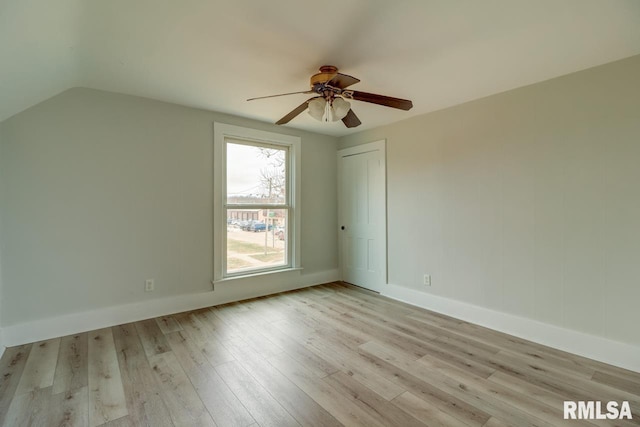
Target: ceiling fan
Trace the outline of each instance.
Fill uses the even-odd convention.
[[[338,67],[326,65],[319,68],[319,73],[312,75],[310,81],[311,90],[296,92],[247,99],[247,101],[304,93],[309,94],[313,93],[318,95],[307,100],[275,123],[279,125],[285,124],[309,108],[309,114],[317,120],[327,122],[341,120],[349,128],[358,127],[361,122],[351,108],[350,103],[346,99],[366,102],[403,110],[410,110],[413,106],[412,101],[369,93],[345,89],[361,80],[338,72]]]

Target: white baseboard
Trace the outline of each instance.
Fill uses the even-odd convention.
[[[637,372],[640,372],[640,347],[611,340],[573,330],[563,328],[522,317],[497,311],[396,285],[384,285],[382,295],[390,298],[502,332],[534,342]]]
[[[192,294],[179,295],[158,299],[103,308],[33,321],[4,327],[3,331],[4,345],[9,347],[93,330],[186,311],[222,304],[335,281],[339,279],[338,269],[308,274],[298,271],[267,275],[257,278],[238,279],[225,283],[217,283],[214,291]]]

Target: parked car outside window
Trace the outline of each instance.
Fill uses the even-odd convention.
[[[257,222],[253,224],[249,227],[249,231],[258,232],[265,231],[267,230],[267,226],[265,223],[261,222]],[[268,229],[270,232],[273,228],[273,225],[269,224]]]

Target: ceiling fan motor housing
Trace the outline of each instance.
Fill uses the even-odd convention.
[[[323,84],[329,81],[334,78],[338,71],[338,67],[326,65],[319,68],[320,72],[311,76],[310,81],[310,85],[313,90],[314,86],[318,84]]]

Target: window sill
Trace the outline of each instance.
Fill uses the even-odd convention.
[[[283,273],[294,272],[298,272],[304,269],[301,267],[294,267],[292,268],[280,269],[276,270],[259,272],[255,273],[251,273],[233,276],[227,277],[217,280],[212,281],[213,284],[215,284],[233,281],[241,279],[246,279],[263,276]]]

